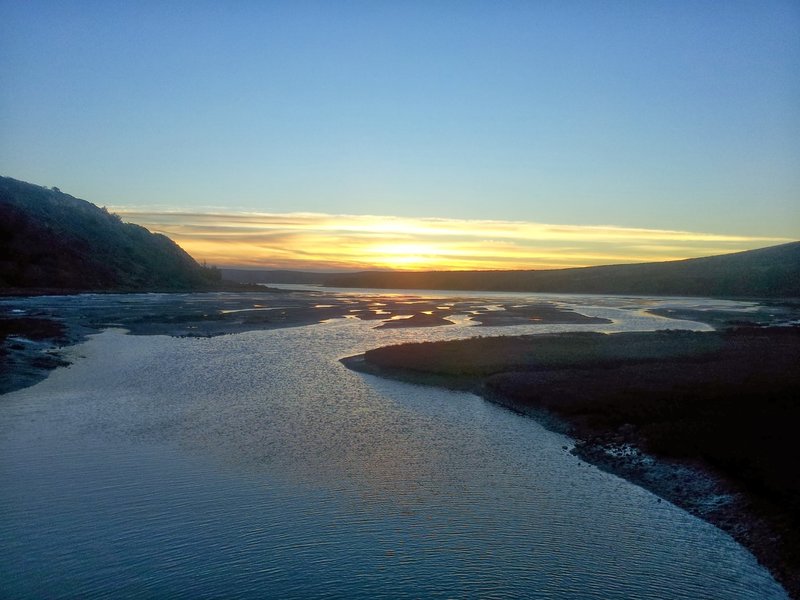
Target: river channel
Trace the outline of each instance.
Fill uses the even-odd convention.
[[[135,336],[110,328],[67,350],[72,365],[58,369],[37,385],[0,397],[0,594],[5,598],[169,597],[174,598],[684,598],[786,598],[784,591],[748,552],[726,534],[636,486],[584,463],[569,453],[570,439],[472,395],[399,383],[348,371],[338,359],[375,347],[404,341],[532,332],[531,327],[473,328],[460,321],[449,327],[374,330],[375,322],[339,317],[320,324],[212,337]],[[705,328],[701,324],[657,318],[612,300],[572,304],[580,313],[613,319],[605,326],[555,325],[534,331]]]

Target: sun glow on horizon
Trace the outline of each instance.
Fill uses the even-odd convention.
[[[440,268],[444,261],[455,259],[458,255],[459,251],[432,243],[412,243],[379,244],[365,248],[365,252],[373,258],[375,266],[401,270],[408,270]]]
[[[269,213],[160,211],[124,209],[114,209],[125,221],[134,222],[170,237],[197,259],[219,266],[274,269],[324,270],[461,270],[548,269],[637,262],[654,262],[728,253],[792,241],[788,239],[604,226],[553,225],[528,222],[427,218],[420,219],[366,215],[336,215],[313,213]]]

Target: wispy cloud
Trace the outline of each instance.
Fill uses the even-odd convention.
[[[274,214],[214,211],[190,212],[114,209],[124,219],[168,235],[198,259],[222,266],[303,269],[358,269],[381,268],[412,269],[528,269],[574,267],[603,264],[670,260],[738,251],[790,241],[784,238],[736,236],[711,233],[599,226],[579,226],[510,221],[396,217],[367,215],[338,215],[311,213]]]

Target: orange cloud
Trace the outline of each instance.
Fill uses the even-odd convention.
[[[220,266],[297,269],[372,269],[376,268],[457,270],[462,269],[540,269],[588,266],[604,264],[671,260],[738,251],[790,241],[783,238],[736,236],[682,231],[596,226],[571,226],[509,221],[426,218],[419,219],[368,215],[336,215],[309,213],[278,214],[233,212],[191,212],[115,209],[122,218],[170,236],[196,258]]]

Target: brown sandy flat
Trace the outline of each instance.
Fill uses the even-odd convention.
[[[398,328],[421,327],[430,327],[448,325],[454,325],[453,321],[448,320],[438,316],[421,313],[417,313],[408,318],[403,318],[395,320],[386,321],[375,329]]]

